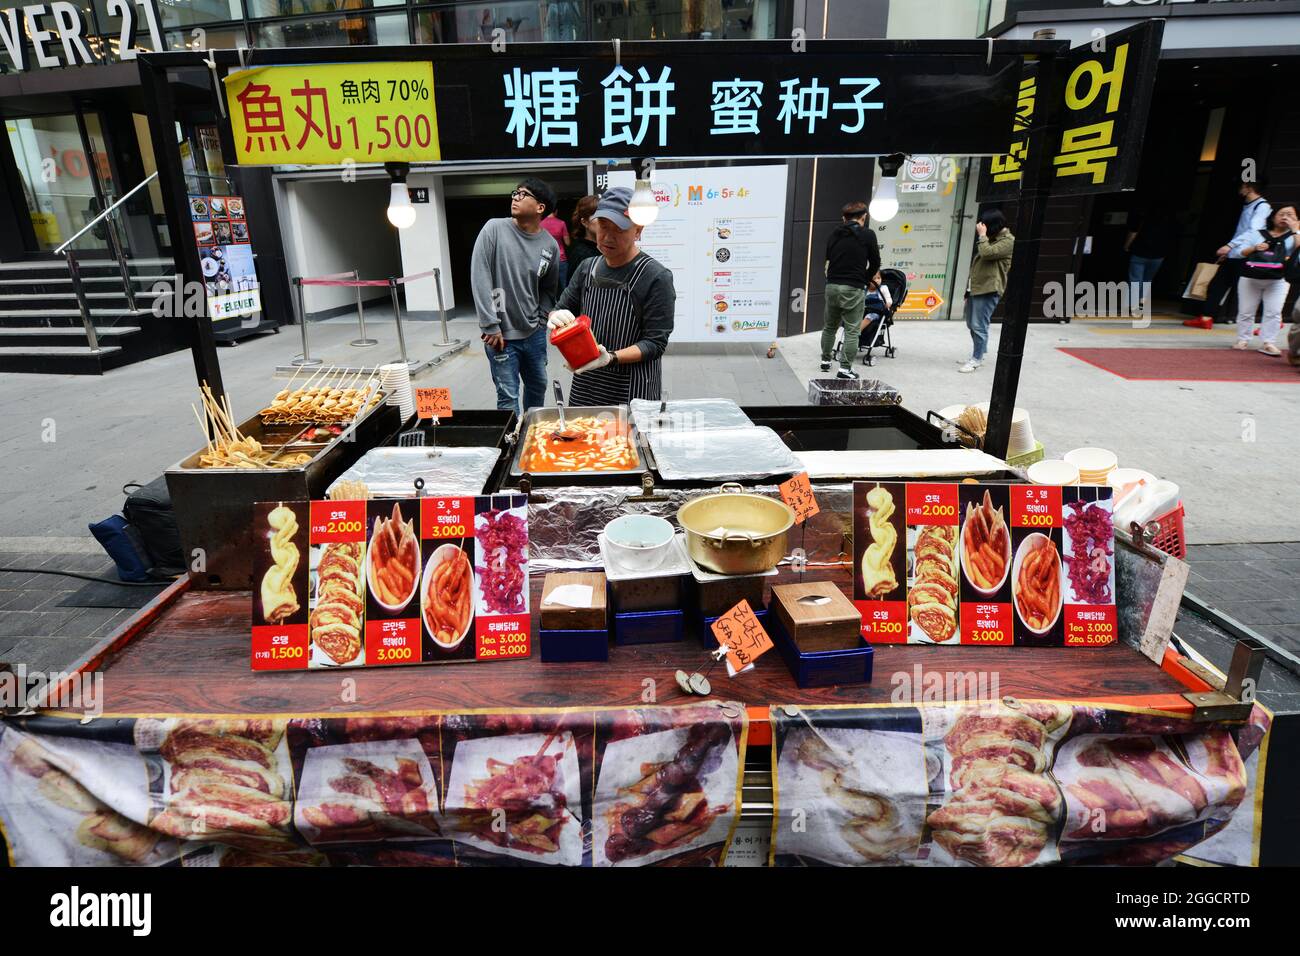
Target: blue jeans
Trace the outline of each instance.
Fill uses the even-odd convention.
[[[1130,286],[1130,303],[1135,304],[1141,302],[1143,298],[1143,289],[1140,283],[1152,283],[1163,262],[1163,258],[1146,258],[1130,254],[1128,269],[1128,279]]]
[[[990,321],[1000,299],[1001,293],[991,293],[971,295],[967,297],[965,307],[965,320],[971,335],[973,346],[972,357],[976,360],[983,360],[987,351]]]
[[[547,377],[547,328],[544,324],[530,336],[523,339],[506,341],[504,350],[498,352],[488,344],[484,345],[497,395],[497,409],[519,412],[520,380],[523,381],[523,411],[545,405]]]

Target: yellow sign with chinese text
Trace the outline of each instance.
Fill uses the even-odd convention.
[[[440,159],[432,66],[428,61],[420,62],[270,66],[234,73],[225,79],[228,111],[237,158],[242,165],[302,164],[307,165],[334,165],[351,161],[357,163],[436,161]]]

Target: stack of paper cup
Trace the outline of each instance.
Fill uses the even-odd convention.
[[[1079,469],[1079,479],[1082,484],[1105,485],[1110,474],[1117,466],[1117,456],[1109,450],[1092,447],[1074,449],[1064,456],[1064,460]]]
[[[1007,458],[1013,458],[1035,450],[1036,445],[1030,422],[1029,413],[1024,408],[1016,407],[1013,412],[1007,452]]]
[[[414,394],[411,384],[409,367],[403,363],[393,363],[379,366],[380,385],[387,394],[387,404],[398,405],[404,422],[415,414]]]
[[[1079,470],[1073,465],[1063,460],[1044,460],[1031,465],[1027,470],[1027,475],[1032,483],[1042,485],[1055,485],[1060,486],[1075,485],[1079,484]]]

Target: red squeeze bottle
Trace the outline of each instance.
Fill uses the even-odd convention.
[[[599,348],[590,329],[590,318],[585,314],[577,317],[575,323],[550,333],[550,342],[557,347],[570,367],[576,369],[598,358]]]

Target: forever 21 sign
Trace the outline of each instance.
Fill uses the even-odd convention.
[[[91,33],[82,9],[68,0],[56,0],[47,4],[32,4],[0,11],[0,40],[18,71],[41,67],[73,66],[101,62],[87,47],[86,37]],[[119,21],[119,58],[127,61],[136,57],[136,37],[140,26],[148,29],[154,50],[165,50],[153,0],[107,0],[106,9],[109,16]],[[30,50],[24,42],[24,35],[30,39]]]

